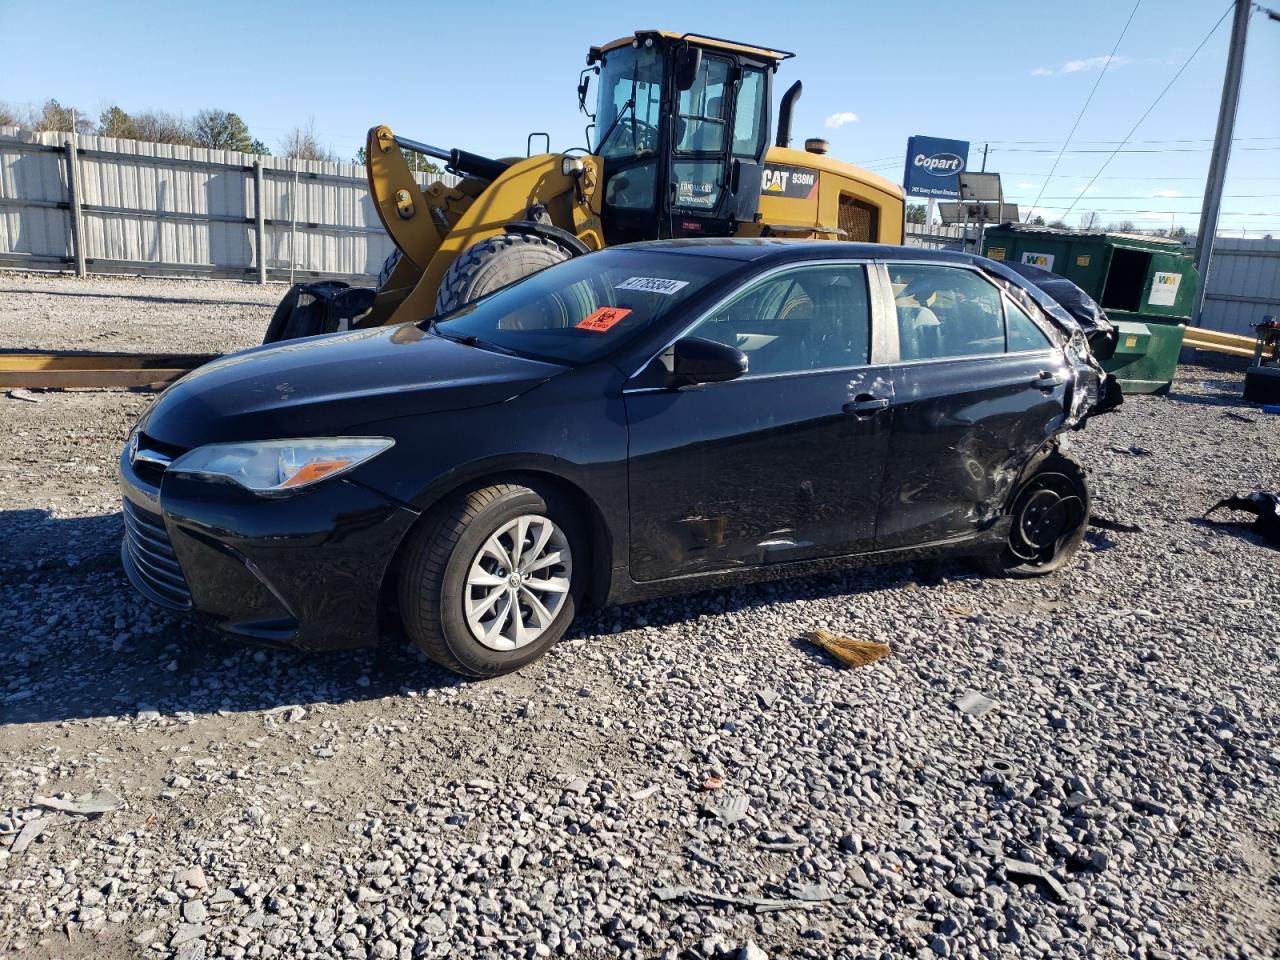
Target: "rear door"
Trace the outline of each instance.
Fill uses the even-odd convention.
[[[1064,420],[1068,370],[1062,353],[1033,319],[974,268],[934,263],[889,262],[884,266],[895,297],[899,361],[891,370],[894,398],[892,440],[882,490],[876,545],[882,549],[951,540],[973,533],[999,515],[1013,477]]]
[[[869,266],[855,262],[785,268],[753,282],[686,333],[736,346],[749,357],[749,373],[736,380],[679,390],[642,386],[643,374],[624,393],[630,438],[629,459],[632,577],[645,580],[870,550],[874,545],[881,476],[889,438],[890,383],[870,361]]]

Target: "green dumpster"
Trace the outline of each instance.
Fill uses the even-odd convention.
[[[1096,300],[1115,324],[1125,326],[1111,355],[1099,357],[1106,369],[1116,375],[1124,393],[1165,393],[1171,384],[1198,285],[1198,275],[1194,262],[1177,241],[1165,238],[1123,233],[1083,233],[1065,229],[1013,224],[988,228],[984,236],[984,254],[991,258],[1039,266],[1070,279]]]

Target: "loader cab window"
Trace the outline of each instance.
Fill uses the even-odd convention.
[[[731,80],[731,64],[727,59],[705,55],[691,89],[679,93],[675,122],[675,158],[672,165],[672,174],[676,184],[675,206],[686,211],[712,211],[718,208],[724,183],[724,155],[729,129],[731,98],[734,86]]]
[[[661,121],[663,66],[662,56],[656,47],[625,47],[607,53],[602,61],[595,126],[598,138],[593,151],[607,160],[652,155],[658,152]]]
[[[616,210],[652,211],[657,204],[663,87],[663,59],[658,47],[623,47],[607,53],[602,60],[595,125],[597,140],[593,150],[604,159],[606,167],[605,205]]]
[[[705,56],[693,85],[689,90],[680,92],[677,108],[677,151],[684,153],[721,152],[725,141],[729,103],[728,99],[730,63],[726,60]]]
[[[754,68],[745,68],[738,89],[733,131],[733,147],[732,152],[735,157],[756,158],[763,154],[766,136],[766,128],[764,112],[767,86],[764,71]]]

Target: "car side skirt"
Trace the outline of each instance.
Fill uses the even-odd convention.
[[[672,595],[724,588],[737,585],[820,574],[842,569],[929,558],[981,555],[998,549],[1007,539],[1012,521],[1010,516],[999,516],[987,527],[973,534],[919,545],[811,560],[783,562],[733,569],[710,571],[651,581],[634,581],[625,570],[615,570],[607,599],[602,606],[631,603]]]

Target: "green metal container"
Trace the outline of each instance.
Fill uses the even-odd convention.
[[[1172,377],[1177,365],[1185,331],[1185,324],[1145,323],[1132,320],[1112,319],[1117,331],[1117,338],[1110,353],[1099,358],[1105,370],[1116,375],[1123,392],[1166,394],[1170,389]]]
[[[1135,234],[1113,233],[1082,233],[1063,229],[1007,224],[987,229],[984,236],[984,254],[993,259],[1036,265],[1072,280],[1099,303],[1112,321],[1125,327],[1110,357],[1099,357],[1107,371],[1115,373],[1125,393],[1166,393],[1170,387],[1199,280],[1194,261],[1176,240]]]

